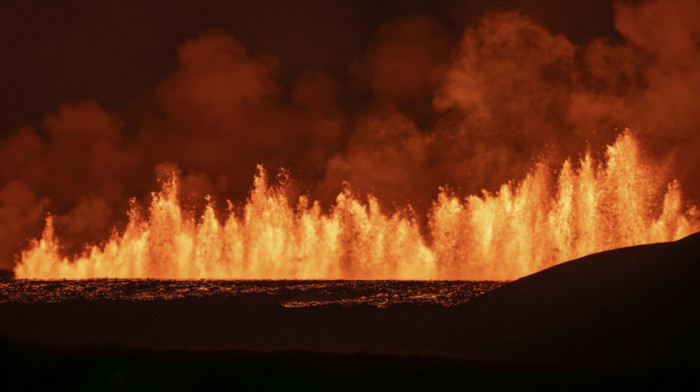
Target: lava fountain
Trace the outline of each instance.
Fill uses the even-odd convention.
[[[60,241],[55,235],[52,220],[48,217],[43,235],[22,252],[14,270],[17,278],[46,279],[127,278],[204,279],[513,279],[571,259],[612,248],[678,239],[700,229],[700,217],[696,207],[687,205],[677,182],[660,178],[654,165],[642,156],[637,139],[627,130],[608,148],[603,161],[597,162],[589,153],[577,162],[567,160],[555,173],[543,164],[536,164],[523,180],[502,185],[498,191],[461,198],[442,188],[430,212],[427,233],[422,233],[415,217],[403,210],[389,215],[381,211],[378,200],[371,195],[364,201],[347,190],[338,195],[334,204],[327,212],[306,197],[300,197],[295,207],[285,198],[285,184],[271,185],[263,168],[259,167],[250,195],[241,213],[236,213],[230,203],[227,215],[217,219],[211,201],[199,218],[183,208],[178,199],[178,178],[174,176],[163,183],[160,192],[154,193],[148,211],[143,211],[134,204],[129,212],[126,229],[116,233],[103,244],[87,246],[82,254],[70,257],[62,255]]]

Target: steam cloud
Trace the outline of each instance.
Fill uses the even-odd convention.
[[[284,66],[276,56],[252,52],[224,30],[207,30],[177,47],[179,66],[152,89],[152,109],[135,119],[107,110],[94,100],[62,105],[46,114],[40,126],[15,129],[0,141],[0,268],[11,268],[18,251],[41,232],[46,213],[52,211],[68,252],[78,252],[86,242],[102,241],[122,218],[133,195],[143,202],[156,187],[154,179],[176,170],[182,173],[183,196],[196,207],[207,193],[222,201],[227,198],[240,200],[246,196],[258,163],[273,172],[284,167],[312,197],[328,203],[347,182],[354,192],[375,194],[386,208],[411,204],[419,213],[427,211],[440,186],[449,185],[464,194],[496,188],[508,180],[522,178],[533,159],[543,155],[556,162],[612,142],[622,128],[632,126],[653,155],[664,158],[664,170],[680,180],[691,199],[700,199],[700,67],[700,3],[693,0],[673,0],[615,4],[615,27],[623,39],[616,43],[602,37],[577,45],[563,35],[553,33],[519,10],[490,10],[472,22],[457,39],[429,15],[407,15],[385,23],[348,68],[348,80],[337,80],[321,68],[302,71],[289,86],[279,82]],[[349,105],[339,96],[344,89],[364,98]]]

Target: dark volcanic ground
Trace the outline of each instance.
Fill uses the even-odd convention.
[[[241,295],[243,301],[252,297],[264,297],[269,301],[276,301],[280,306],[289,308],[327,306],[347,307],[365,305],[383,308],[400,305],[437,306],[457,306],[496,288],[505,283],[496,281],[391,281],[329,280],[325,281],[301,280],[160,280],[124,279],[58,280],[49,281],[0,279],[0,304],[11,303],[44,303],[110,301],[133,302],[205,299],[210,300],[234,300]]]
[[[49,375],[66,375],[65,385],[73,387],[88,379],[100,385],[132,386],[138,380],[177,372],[178,386],[194,387],[199,380],[242,383],[254,388],[256,379],[268,386],[282,380],[297,386],[314,380],[316,386],[341,385],[347,387],[364,385],[362,380],[373,380],[379,385],[431,385],[436,382],[468,386],[470,381],[480,386],[517,386],[518,380],[560,386],[590,388],[617,381],[621,386],[682,385],[696,381],[700,344],[700,233],[679,241],[613,250],[565,263],[504,285],[461,305],[449,307],[403,304],[382,308],[365,304],[350,306],[284,307],[275,296],[257,293],[228,297],[141,301],[73,300],[54,303],[30,303],[8,302],[0,304],[0,335],[5,340],[4,367],[16,374],[30,374],[37,369]],[[440,379],[429,375],[444,372]]]

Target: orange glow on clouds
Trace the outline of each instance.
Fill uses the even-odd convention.
[[[319,203],[302,196],[295,207],[285,197],[285,185],[269,185],[265,170],[260,166],[242,214],[236,214],[231,207],[224,219],[217,219],[211,203],[198,218],[181,206],[178,196],[178,178],[174,176],[154,195],[147,213],[133,205],[125,231],[112,236],[105,244],[88,246],[82,255],[70,258],[62,255],[60,241],[54,234],[52,219],[48,218],[43,235],[22,252],[14,271],[18,278],[47,279],[123,278],[234,279],[513,279],[571,259],[612,248],[678,239],[700,229],[700,217],[695,207],[686,205],[678,182],[660,179],[653,164],[642,157],[637,141],[631,133],[625,132],[607,149],[605,162],[597,162],[588,154],[577,162],[566,161],[554,175],[545,164],[537,164],[522,181],[503,184],[497,192],[460,198],[442,189],[430,212],[427,233],[422,233],[415,217],[405,211],[386,215],[373,195],[362,201],[347,190],[338,195],[331,209],[323,213]]]

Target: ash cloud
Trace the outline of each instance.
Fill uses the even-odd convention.
[[[140,96],[116,110],[94,100],[79,100],[51,108],[38,125],[11,130],[0,141],[0,268],[10,268],[18,251],[40,233],[46,213],[52,212],[68,253],[80,251],[85,243],[103,241],[122,221],[131,196],[143,203],[158,186],[156,180],[175,170],[183,176],[183,198],[194,206],[201,206],[205,194],[242,201],[246,196],[258,163],[273,171],[287,167],[301,190],[329,205],[345,183],[358,194],[374,193],[386,208],[411,204],[420,215],[426,214],[440,186],[447,185],[464,194],[492,190],[508,180],[522,178],[534,159],[544,156],[555,162],[610,143],[623,127],[635,128],[651,154],[664,159],[664,169],[679,179],[692,199],[700,200],[700,156],[700,68],[700,4],[691,0],[671,0],[614,4],[614,36],[580,38],[580,34],[565,34],[558,24],[545,25],[552,15],[532,2],[521,2],[526,12],[511,6],[488,9],[460,22],[445,17],[444,9],[412,9],[376,22],[351,20],[365,38],[361,45],[338,32],[336,49],[332,37],[295,43],[296,51],[313,58],[315,45],[322,61],[290,60],[289,51],[267,43],[267,51],[224,29],[206,29],[171,48],[177,54],[177,65],[150,85],[142,86]],[[307,17],[308,21],[323,20],[324,28],[334,31],[324,15]],[[340,68],[329,56],[347,59]],[[297,38],[307,34],[294,29]]]

